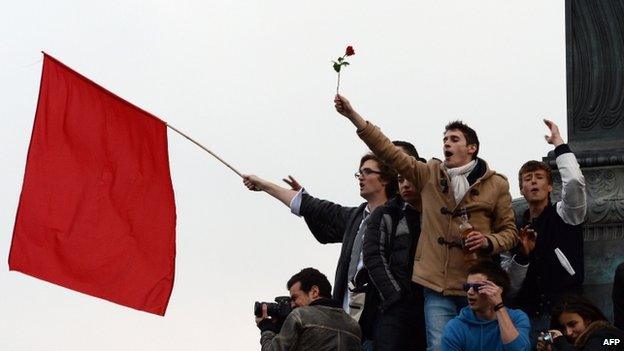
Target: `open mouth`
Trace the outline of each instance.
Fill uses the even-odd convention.
[[[531,194],[532,193],[536,193],[539,192],[539,189],[537,188],[534,188],[530,189]]]
[[[362,190],[364,186],[364,183],[360,182],[359,184],[360,190]]]
[[[476,298],[468,298],[468,304],[471,305],[475,304],[477,300]]]
[[[453,153],[452,152],[447,150],[448,151],[444,151],[445,158],[446,156],[447,158],[453,156]]]

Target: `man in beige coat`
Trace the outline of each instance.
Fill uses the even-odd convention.
[[[467,276],[468,265],[462,247],[480,257],[485,257],[508,250],[517,244],[517,231],[515,227],[508,182],[505,177],[488,168],[487,163],[478,157],[479,143],[476,131],[459,121],[446,125],[443,141],[444,160],[432,159],[426,163],[421,162],[401,151],[373,124],[364,120],[351,106],[347,98],[337,95],[334,101],[336,110],[350,120],[357,128],[358,135],[381,160],[396,170],[414,185],[422,196],[422,229],[416,251],[412,280],[424,287],[425,299],[425,316],[428,350],[438,350],[443,329],[446,323],[458,314],[459,310],[466,305],[465,292],[461,287]],[[473,229],[462,243],[459,232],[460,215],[462,209],[466,209]]]

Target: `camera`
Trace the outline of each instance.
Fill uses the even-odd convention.
[[[546,344],[553,344],[553,337],[551,333],[547,331],[543,332],[538,336],[538,341],[542,341]]]
[[[286,296],[279,296],[275,298],[275,302],[260,302],[256,301],[254,305],[254,313],[256,317],[262,317],[262,304],[267,304],[267,315],[273,318],[284,320],[292,310],[290,297]]]

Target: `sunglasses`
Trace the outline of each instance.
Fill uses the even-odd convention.
[[[464,283],[463,285],[463,289],[466,293],[467,292],[472,288],[474,292],[478,292],[480,287],[484,285],[485,284],[477,283]]]

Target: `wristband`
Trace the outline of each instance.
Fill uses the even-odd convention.
[[[494,306],[494,310],[495,312],[503,308],[504,307],[505,307],[503,303],[503,302],[500,303]]]

